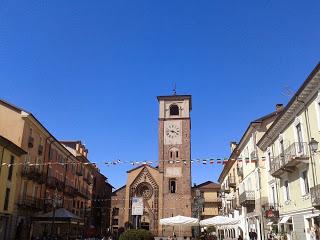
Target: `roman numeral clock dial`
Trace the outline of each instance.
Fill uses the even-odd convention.
[[[164,143],[167,144],[181,144],[181,132],[180,121],[167,121],[165,122],[164,135]]]

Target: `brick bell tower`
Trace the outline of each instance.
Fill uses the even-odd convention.
[[[190,163],[191,155],[190,129],[191,131],[190,113],[192,108],[191,101],[191,95],[176,95],[174,94],[169,96],[159,96],[157,97],[159,104],[159,127],[158,132],[159,136],[159,170],[162,174],[162,184],[163,200],[160,212],[162,212],[162,218],[170,217],[179,215],[191,217],[191,167]],[[162,227],[162,232],[165,237],[172,234],[172,227]],[[182,232],[183,236],[191,236],[191,228],[185,227]]]

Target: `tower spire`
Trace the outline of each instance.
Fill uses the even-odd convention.
[[[174,83],[173,94],[174,95],[176,95],[176,83]]]

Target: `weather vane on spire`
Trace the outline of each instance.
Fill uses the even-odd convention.
[[[176,95],[176,83],[174,83],[173,94],[174,95]]]

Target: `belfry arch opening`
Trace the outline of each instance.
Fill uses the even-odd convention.
[[[170,116],[179,116],[179,109],[178,105],[174,104],[173,103],[170,107]]]

